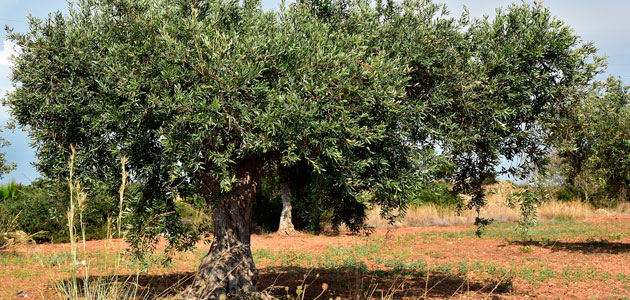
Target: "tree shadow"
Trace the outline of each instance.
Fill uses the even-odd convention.
[[[545,248],[552,250],[552,252],[558,252],[562,251],[569,252],[580,252],[586,254],[596,254],[600,253],[609,254],[617,254],[630,253],[630,243],[611,242],[604,240],[595,240],[597,241],[575,242],[545,241],[513,241],[509,243],[510,245],[533,246]]]
[[[299,267],[268,267],[259,269],[258,289],[280,299],[296,299],[298,289],[303,291],[303,299],[335,299],[339,297],[343,299],[391,299],[448,298],[462,294],[471,293],[486,296],[490,299],[498,299],[500,295],[511,292],[513,288],[511,278],[497,279],[483,281],[466,279],[465,277],[440,273],[425,273],[407,274],[386,270],[372,270],[365,272],[356,269],[334,268],[315,268],[311,269]],[[116,277],[119,282],[130,282],[139,286],[138,294],[151,299],[175,296],[191,284],[194,277],[195,272],[182,272],[163,275],[141,275],[137,277],[121,276]],[[105,277],[91,276],[88,280],[95,281],[101,280]]]
[[[282,299],[296,296],[296,290],[299,288],[305,292],[304,299],[327,299],[339,297],[343,299],[400,299],[407,298],[411,299],[428,298],[449,298],[454,295],[470,292],[486,295],[493,294],[487,299],[495,299],[491,296],[509,292],[513,289],[511,280],[497,280],[479,281],[469,280],[460,276],[441,273],[428,273],[404,274],[389,270],[372,270],[365,272],[354,269],[337,269],[318,268],[310,269],[298,267],[274,267],[262,269],[258,284],[259,289],[269,291],[272,295]]]

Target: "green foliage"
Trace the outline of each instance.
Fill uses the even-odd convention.
[[[17,219],[18,215],[11,214],[7,209],[0,205],[0,250],[4,249],[10,246],[11,242],[11,233],[17,229]]]
[[[447,90],[457,95],[438,104],[437,108],[444,112],[433,115],[439,119],[434,121],[444,143],[443,150],[451,156],[457,168],[452,177],[455,181],[454,192],[472,195],[468,206],[477,210],[486,202],[483,183],[502,174],[509,174],[519,178],[525,178],[534,170],[542,169],[550,149],[547,145],[557,123],[573,99],[589,86],[594,76],[598,73],[601,60],[593,56],[596,51],[592,44],[583,44],[568,26],[552,16],[548,9],[539,4],[532,5],[511,5],[507,10],[498,10],[496,18],[473,21],[465,35],[469,42],[464,53],[466,58],[459,66],[452,66],[453,78],[447,78],[451,85]],[[509,168],[500,167],[502,160],[512,161]],[[476,223],[480,226],[488,222],[479,216]]]
[[[206,233],[212,231],[212,221],[209,213],[206,207],[199,207],[182,201],[176,203],[176,209],[177,213],[181,216],[182,222],[188,226],[191,226],[195,232],[202,232]]]
[[[64,184],[58,185],[52,180],[37,180],[28,185],[22,186],[15,198],[9,201],[0,202],[0,206],[8,216],[16,216],[16,228],[30,234],[36,234],[33,238],[39,242],[64,242],[68,241],[67,226],[67,218],[68,200],[67,188]],[[115,193],[112,189],[103,184],[94,185],[95,187],[87,191],[88,195],[86,201],[83,221],[86,226],[86,239],[101,239],[107,237],[108,221],[114,219],[118,212],[118,208]],[[133,191],[128,194],[133,196]]]
[[[0,178],[3,176],[16,168],[16,163],[12,162],[6,160],[6,153],[2,152],[0,152]],[[2,148],[6,147],[10,145],[10,142],[1,137],[0,138],[0,148]],[[14,181],[9,182],[14,184]],[[0,132],[2,132],[1,128]]]
[[[321,194],[331,195],[324,205],[330,205],[335,212],[334,223],[345,222],[355,227],[362,223],[366,201],[378,202],[384,207],[396,207],[403,201],[405,188],[415,177],[416,147],[410,145],[413,104],[403,105],[408,67],[395,51],[381,44],[381,38],[397,28],[394,23],[383,25],[377,12],[364,3],[354,4],[343,26],[335,27],[313,15],[308,7],[299,5],[284,8],[279,12],[264,12],[258,3],[217,1],[172,3],[167,1],[79,1],[69,16],[53,15],[47,20],[31,20],[31,30],[26,34],[10,33],[23,50],[16,60],[12,78],[19,84],[6,101],[12,109],[16,124],[27,127],[38,148],[38,169],[51,178],[64,171],[71,144],[77,147],[77,176],[107,181],[116,177],[118,157],[127,156],[132,179],[143,187],[139,197],[132,200],[131,237],[136,247],[147,245],[144,240],[156,241],[156,233],[167,232],[172,246],[178,248],[191,246],[197,237],[182,223],[175,209],[175,195],[202,194],[209,204],[229,192],[244,168],[259,168],[267,164],[293,165],[299,161],[308,162],[309,174],[324,174],[316,178]],[[425,22],[423,16],[411,16],[417,22]]]
[[[551,129],[574,95],[586,87],[598,70],[598,59],[591,63],[596,48],[582,42],[570,29],[540,5],[513,5],[493,19],[471,20],[466,14],[458,20],[447,15],[446,8],[428,1],[379,2],[301,1],[275,11],[263,11],[258,1],[79,0],[67,16],[57,13],[44,20],[31,19],[29,32],[8,34],[23,50],[16,59],[12,77],[17,87],[6,99],[16,125],[27,128],[37,150],[39,171],[52,178],[65,175],[70,146],[77,147],[77,178],[93,187],[88,178],[110,185],[118,179],[119,157],[129,157],[127,168],[140,190],[129,202],[129,220],[131,244],[138,249],[151,248],[159,233],[167,233],[171,248],[188,248],[196,242],[200,233],[182,221],[175,199],[200,196],[210,208],[256,171],[285,167],[304,181],[296,183],[297,211],[312,225],[329,218],[334,227],[342,223],[355,230],[361,229],[368,205],[378,204],[385,217],[407,205],[415,187],[439,177],[454,180],[453,192],[473,195],[468,207],[478,209],[486,202],[482,185],[499,174],[526,174],[549,154],[545,144]],[[518,165],[501,171],[498,167],[502,159],[510,160],[523,157]],[[448,172],[435,167],[438,161],[448,161]],[[487,225],[489,221],[479,217],[476,224]]]
[[[626,201],[630,199],[630,121],[630,94],[627,87],[618,79],[610,77],[605,81],[597,82],[586,92],[584,96],[576,100],[570,112],[563,121],[557,144],[560,167],[560,174],[571,189],[585,201],[598,206],[612,206],[617,201]]]
[[[409,204],[411,206],[420,206],[424,204],[431,203],[439,207],[460,207],[462,200],[453,193],[450,185],[442,181],[435,181],[418,187],[414,193],[414,197]]]
[[[7,183],[0,185],[0,202],[13,200],[17,197],[18,193],[22,187],[22,185],[21,184],[17,184],[14,180],[12,180]]]
[[[559,186],[554,189],[553,198],[559,201],[566,202],[574,201],[573,200],[579,197],[579,195],[575,195],[577,194],[570,189],[570,188],[563,185],[564,186]]]
[[[40,181],[36,181],[22,188],[18,197],[10,201],[5,202],[1,204],[13,215],[20,214],[17,220],[18,228],[30,234],[43,233],[33,236],[36,241],[62,242],[67,240],[66,213],[66,206],[62,200],[55,197],[54,186]]]

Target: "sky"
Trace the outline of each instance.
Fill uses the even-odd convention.
[[[608,73],[622,78],[626,83],[630,83],[630,46],[630,19],[627,15],[630,10],[630,0],[548,0],[543,3],[556,16],[570,26],[586,41],[592,41],[600,50],[600,54],[608,56]],[[0,99],[13,87],[9,78],[11,71],[10,56],[14,50],[10,42],[6,40],[5,24],[19,32],[25,32],[28,28],[26,15],[31,15],[38,18],[45,18],[50,12],[59,11],[67,11],[67,0],[0,0]],[[14,131],[5,129],[0,135],[11,142],[11,146],[0,150],[6,152],[7,160],[17,162],[17,169],[1,178],[0,182],[6,182],[12,180],[26,184],[40,176],[31,163],[35,161],[35,152],[30,146],[30,141],[26,133],[18,129]],[[464,5],[468,8],[473,17],[481,17],[485,15],[493,16],[497,7],[505,7],[515,1],[509,0],[437,0],[446,4],[450,11],[457,16],[462,13]],[[0,126],[4,126],[10,118],[10,114],[5,107],[0,107]],[[264,9],[274,9],[279,5],[280,0],[262,0]]]

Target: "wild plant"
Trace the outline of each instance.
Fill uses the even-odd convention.
[[[118,247],[115,251],[116,257],[112,259],[109,255],[112,251],[107,251],[106,266],[114,266],[113,270],[110,275],[91,279],[90,274],[90,264],[88,257],[86,234],[86,227],[84,223],[84,217],[87,195],[79,180],[75,178],[75,170],[76,148],[72,146],[68,170],[69,174],[68,181],[69,192],[69,208],[67,214],[70,243],[70,253],[72,260],[70,267],[70,280],[65,280],[57,278],[54,288],[58,299],[70,300],[87,299],[107,300],[130,299],[147,298],[147,295],[138,295],[138,284],[139,272],[135,272],[135,276],[128,276],[123,280],[119,280],[118,275],[122,270],[121,263],[124,259],[123,254],[122,243],[118,243]],[[125,234],[122,229],[122,219],[125,189],[127,185],[128,174],[125,168],[128,159],[123,158],[121,175],[122,180],[119,192],[119,211],[116,224],[117,238],[124,238]],[[109,229],[106,245],[112,245],[113,235]],[[111,219],[108,219],[108,228],[111,228]],[[78,240],[78,233],[77,226],[80,231],[80,240]],[[82,244],[82,249],[78,249],[78,243]],[[78,274],[82,268],[82,279]]]

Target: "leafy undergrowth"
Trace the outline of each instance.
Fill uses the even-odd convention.
[[[259,287],[281,298],[318,299],[439,299],[461,298],[520,299],[524,297],[561,298],[621,298],[630,293],[630,267],[626,264],[630,256],[630,218],[608,218],[595,220],[591,223],[564,221],[545,223],[534,228],[527,240],[515,234],[511,224],[498,224],[490,226],[482,238],[475,237],[472,226],[404,228],[389,230],[378,230],[371,236],[353,236],[343,233],[338,236],[320,236],[301,234],[291,237],[264,235],[253,237],[253,254],[260,271]],[[68,278],[72,268],[72,258],[68,245],[39,245],[0,252],[0,280],[7,283],[0,288],[1,299],[10,299],[20,293],[26,293],[31,298],[46,298],[51,295],[52,278]],[[199,261],[207,251],[208,245],[200,245],[197,251],[185,253],[176,253],[171,264],[161,265],[164,255],[155,254],[140,262],[125,258],[120,263],[118,275],[122,283],[141,269],[136,281],[139,286],[137,294],[149,298],[172,297],[190,281]],[[111,282],[111,256],[117,256],[118,242],[93,241],[87,243],[90,280]]]

